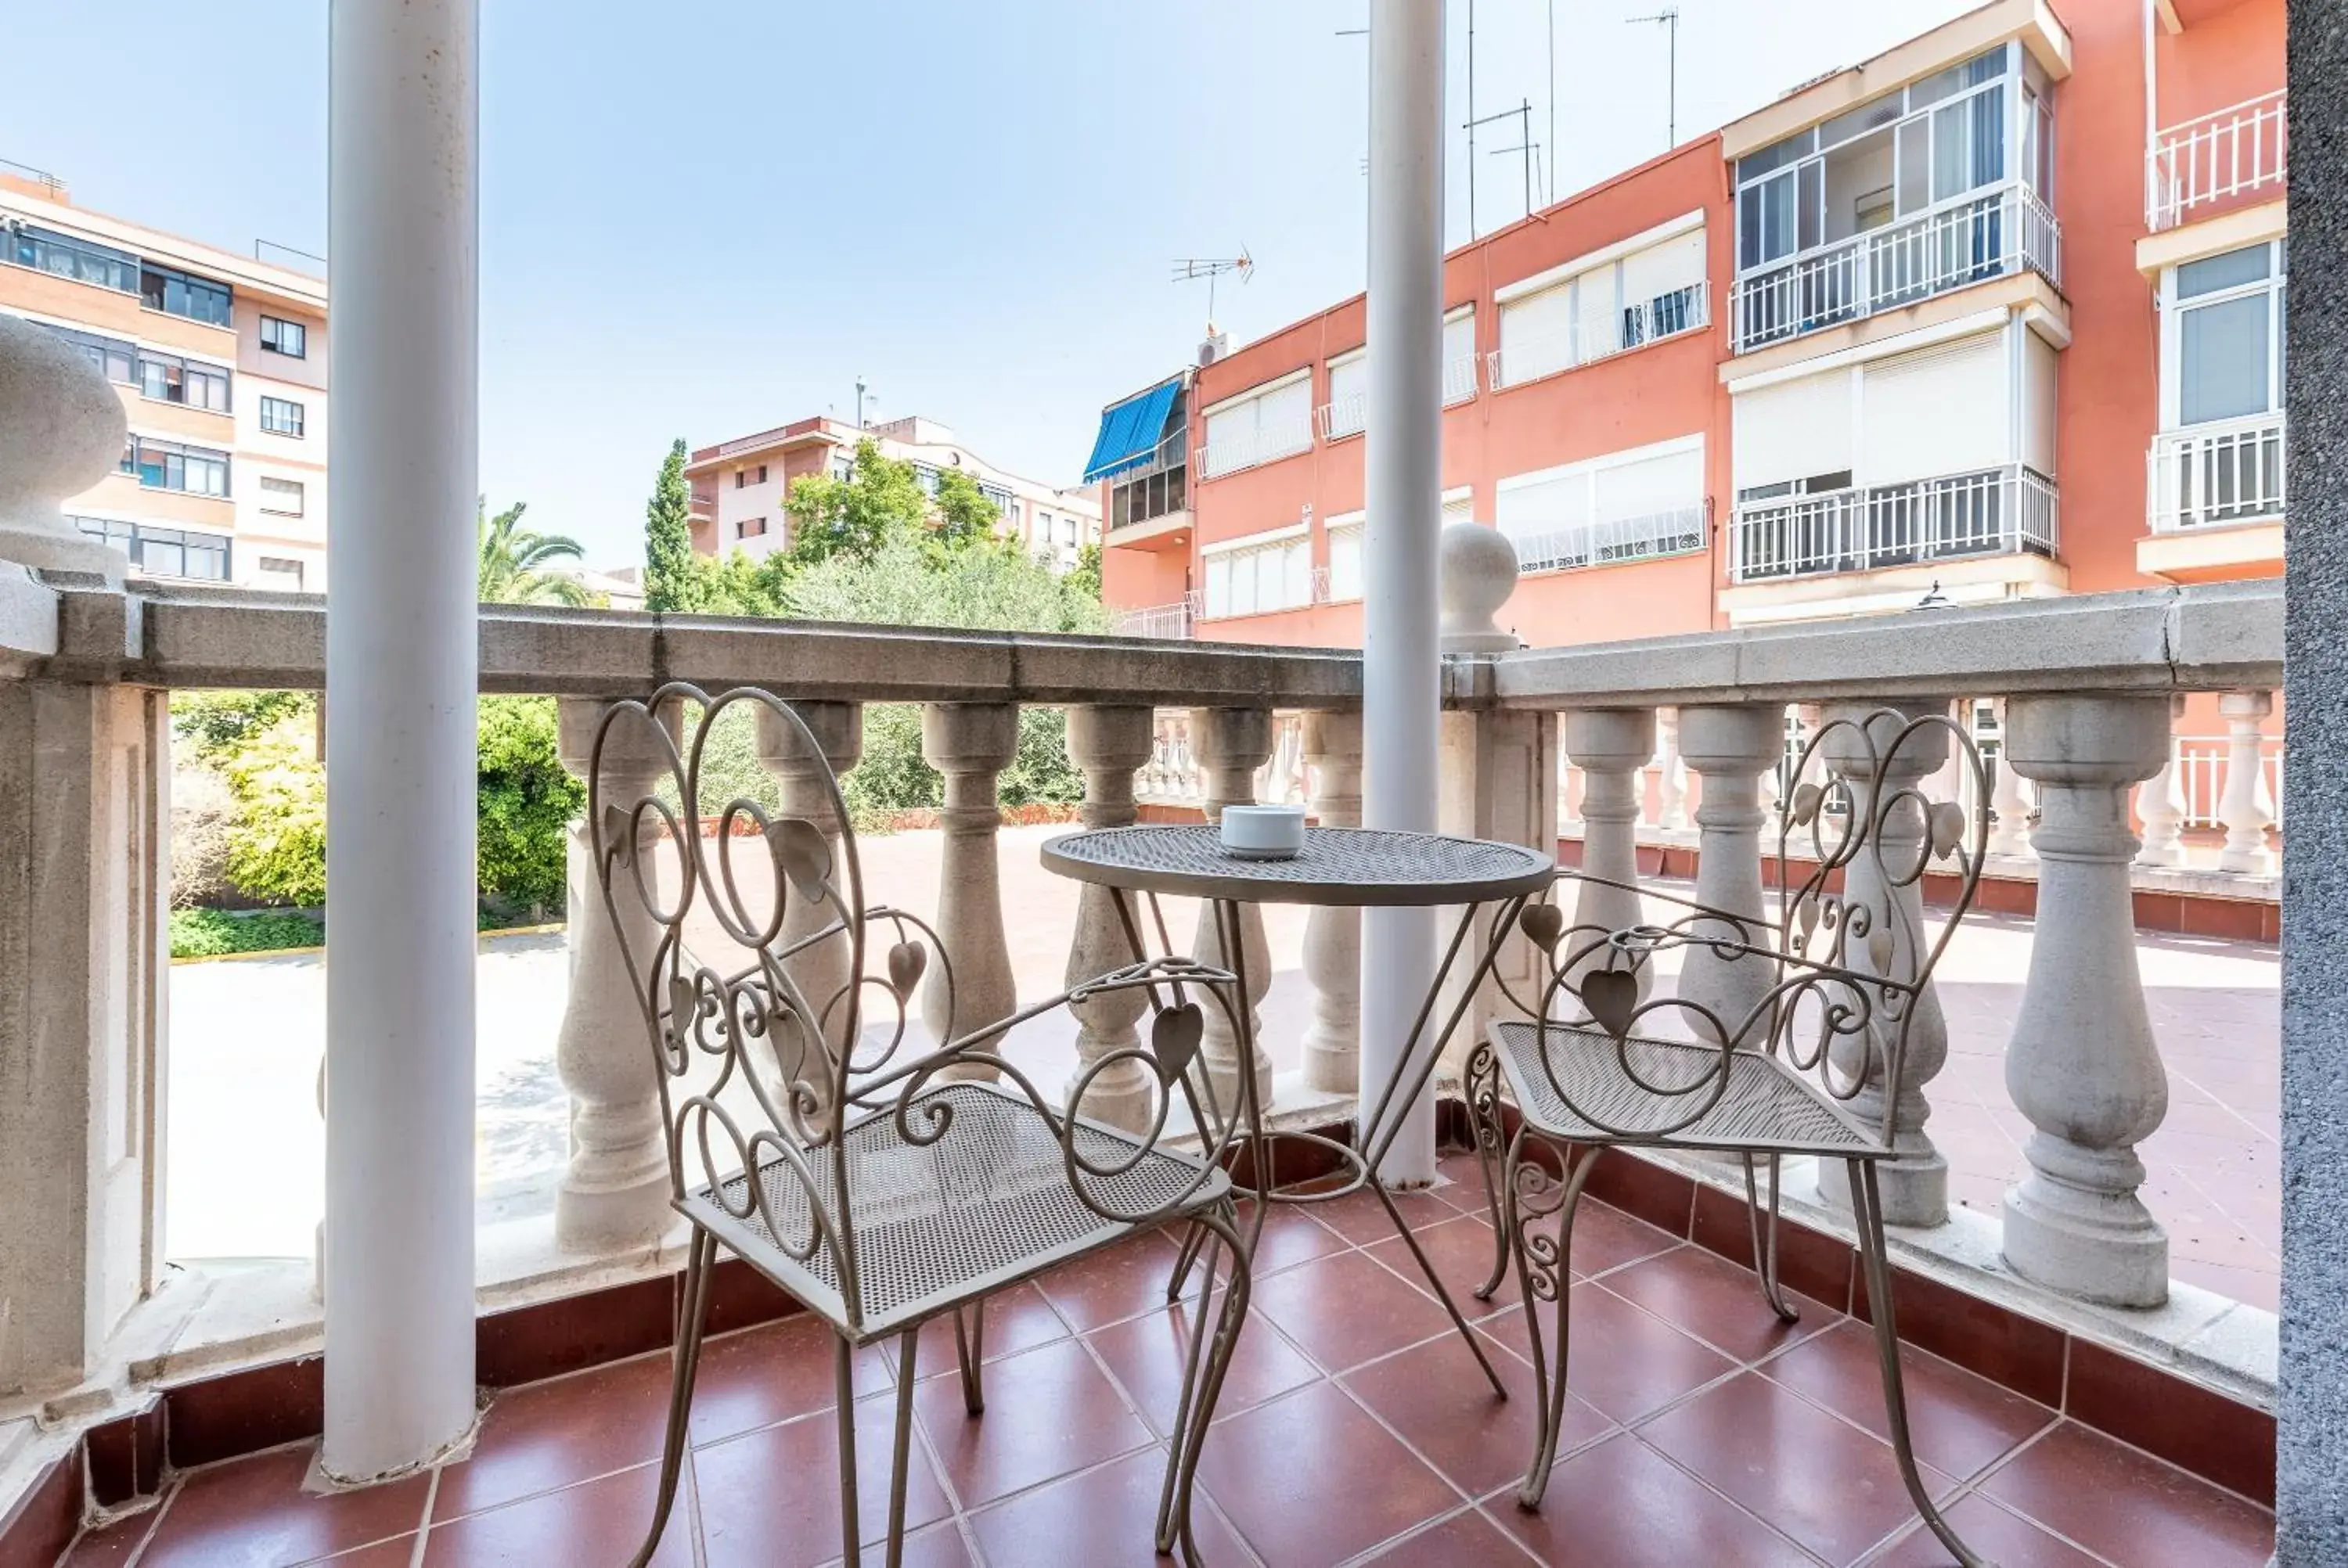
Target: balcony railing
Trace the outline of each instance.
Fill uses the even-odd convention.
[[[1590,521],[1555,529],[1509,531],[1522,572],[1532,573],[1573,569],[1700,550],[1705,547],[1710,514],[1709,499],[1702,503],[1632,518]]]
[[[1196,607],[1190,595],[1170,603],[1118,611],[1112,620],[1112,632],[1116,636],[1161,640],[1187,640],[1192,637]]]
[[[1366,388],[1334,399],[1319,406],[1316,416],[1323,439],[1334,441],[1359,434],[1366,427]],[[1442,399],[1446,407],[1474,397],[1477,390],[1476,358],[1470,354],[1447,358],[1442,368]]]
[[[1576,319],[1565,330],[1504,345],[1488,354],[1489,384],[1497,390],[1538,379],[1709,325],[1708,288],[1699,282],[1667,292],[1590,323]]]
[[[1313,443],[1313,420],[1309,411],[1289,418],[1265,424],[1254,431],[1202,446],[1198,454],[1199,469],[1203,478],[1216,478],[1251,466],[1310,450]]]
[[[2157,533],[2278,520],[2285,514],[2286,492],[2283,415],[2272,413],[2195,426],[2157,435],[2149,454],[2147,485],[2150,528]]]
[[[1964,198],[1911,219],[1835,241],[1738,278],[1733,286],[1734,350],[1738,354],[1922,300],[1982,281],[2027,270],[2037,272],[2060,287],[2060,223],[2034,192],[2016,185],[1980,196]]]
[[[2010,466],[1948,477],[1748,502],[1737,508],[1731,548],[1730,575],[1739,583],[1806,575],[1863,571],[1943,559],[2024,552],[2053,556],[2057,548],[2057,491],[2054,481],[2024,465]]]
[[[2167,128],[2156,134],[2147,158],[2147,220],[2148,230],[2158,233],[2199,215],[2198,210],[2231,198],[2266,190],[2281,195],[2287,176],[2288,128],[2285,91],[2279,90]]]

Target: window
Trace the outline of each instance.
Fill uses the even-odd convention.
[[[136,353],[135,383],[144,397],[226,413],[230,406],[230,374],[225,369],[142,348]]]
[[[75,329],[50,324],[48,330],[79,348],[96,367],[112,383],[128,385],[139,384],[136,368],[140,351],[131,343]]]
[[[1535,380],[1641,344],[1708,324],[1704,233],[1699,213],[1684,220],[1679,231],[1577,269],[1573,263],[1500,289],[1499,346],[1495,358],[1495,386],[1503,387]]]
[[[1497,525],[1517,546],[1521,571],[1544,571],[1692,551],[1704,548],[1705,498],[1703,437],[1694,436],[1584,462],[1501,479],[1496,496]]]
[[[1359,600],[1364,595],[1362,555],[1365,530],[1365,515],[1356,513],[1331,519],[1327,526],[1329,562],[1329,598],[1333,603]]]
[[[139,291],[147,308],[226,328],[232,324],[232,291],[230,286],[150,263],[141,263]]]
[[[751,538],[764,536],[767,531],[767,518],[762,516],[739,520],[736,527],[736,538]]]
[[[2287,251],[2276,241],[2179,265],[2165,278],[2165,357],[2173,383],[2168,409],[2170,427],[2275,413],[2281,408]]]
[[[1328,363],[1328,402],[1323,405],[1322,418],[1323,437],[1334,441],[1361,433],[1366,423],[1367,365],[1365,346],[1332,358]],[[1474,306],[1470,304],[1447,314],[1443,327],[1442,400],[1446,407],[1475,396],[1478,383]]]
[[[831,473],[834,479],[843,483],[852,480],[854,469],[852,455],[840,454],[834,456],[831,465]]]
[[[260,481],[260,508],[263,513],[301,518],[305,512],[305,487],[300,482],[264,477]]]
[[[757,465],[756,483],[763,485],[767,482],[768,469],[766,464]]]
[[[737,491],[747,487],[747,470],[736,469],[734,476]]]
[[[1015,519],[1014,500],[1011,493],[1001,487],[982,483],[980,487],[983,495],[995,508],[999,516],[1008,519]]]
[[[1079,542],[1078,522],[1075,517],[1064,517],[1060,519],[1061,541],[1064,545],[1074,546]]]
[[[1312,572],[1310,528],[1299,524],[1269,538],[1260,536],[1205,548],[1205,613],[1206,617],[1242,616],[1304,606],[1311,602]]]
[[[0,253],[15,263],[80,282],[129,293],[139,292],[139,262],[134,255],[112,248],[27,225],[19,225],[5,236],[6,243]]]
[[[304,436],[305,414],[304,405],[298,402],[264,395],[261,400],[260,417],[262,428],[266,432],[299,438]]]
[[[1311,449],[1313,443],[1312,387],[1309,371],[1297,373],[1207,411],[1205,460],[1209,478]]]
[[[80,516],[72,519],[84,534],[122,548],[133,565],[147,574],[212,580],[228,579],[231,540],[225,536]]]
[[[300,592],[304,590],[305,571],[304,563],[296,558],[258,557],[258,569],[264,587],[278,591]]]
[[[119,471],[136,476],[141,486],[213,497],[229,496],[229,454],[133,436],[128,440]]]
[[[306,358],[306,326],[303,323],[263,314],[260,319],[261,345],[266,351],[294,358]]]

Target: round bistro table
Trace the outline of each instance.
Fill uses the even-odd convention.
[[[1377,1170],[1493,964],[1523,905],[1547,888],[1555,870],[1550,856],[1510,843],[1365,828],[1310,827],[1300,853],[1282,859],[1250,859],[1227,851],[1213,825],[1140,825],[1076,833],[1051,839],[1041,848],[1042,866],[1057,874],[1112,889],[1121,923],[1138,958],[1147,955],[1147,940],[1130,897],[1165,895],[1198,898],[1213,907],[1225,964],[1238,979],[1235,1026],[1242,1076],[1251,1086],[1256,1036],[1239,913],[1241,905],[1272,903],[1322,907],[1459,907],[1461,915],[1405,1039],[1421,1045],[1403,1050],[1368,1113],[1358,1112],[1352,1146],[1304,1133],[1354,1172],[1350,1182],[1307,1194],[1265,1188],[1254,1210],[1251,1237],[1260,1232],[1268,1203],[1324,1202],[1366,1186],[1376,1194],[1418,1266],[1498,1392],[1506,1394],[1498,1374],[1400,1213]],[[1473,969],[1438,1031],[1426,1035],[1450,975],[1473,946]],[[1498,908],[1481,942],[1470,942],[1479,913]],[[1195,1235],[1176,1266],[1177,1287],[1195,1252]],[[1259,1181],[1271,1173],[1267,1148],[1254,1149]]]

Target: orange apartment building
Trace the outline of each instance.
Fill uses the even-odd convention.
[[[1904,610],[1933,592],[1956,604],[2281,573],[2282,550],[2283,7],[2281,0],[1996,0],[1448,255],[1443,513],[1509,533],[1524,573],[1501,621],[1535,646]],[[1359,642],[1365,302],[1357,296],[1109,405],[1086,474],[1102,484],[1105,590],[1130,631],[1272,643]]]
[[[139,574],[294,591],[323,591],[326,559],[327,286],[322,279],[74,206],[64,184],[50,177],[0,170],[0,312],[43,325],[79,347],[114,384],[126,408],[129,434],[119,471],[67,506],[83,531],[119,545]]]

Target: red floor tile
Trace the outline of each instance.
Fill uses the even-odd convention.
[[[691,1440],[697,1445],[716,1441],[754,1429],[832,1408],[836,1400],[835,1335],[823,1320],[803,1314],[705,1342],[697,1374],[690,1418]],[[888,1363],[878,1345],[856,1352],[854,1380],[859,1398],[887,1391],[892,1385]]]
[[[1657,1227],[1610,1205],[1586,1199],[1578,1207],[1569,1265],[1575,1275],[1593,1277],[1625,1265],[1684,1245],[1681,1241]]]
[[[1901,1361],[1910,1429],[1921,1460],[1959,1479],[1973,1476],[2056,1419],[2055,1412],[1927,1353],[1903,1347]],[[1766,1362],[1759,1370],[1889,1441],[1890,1426],[1873,1329],[1846,1319],[1832,1329]]]
[[[981,1336],[982,1366],[1067,1337],[1070,1330],[1041,1291],[1031,1283],[1020,1285],[989,1297],[985,1302]],[[959,1365],[953,1320],[951,1315],[934,1318],[922,1327],[917,1349],[917,1378],[958,1374]],[[894,1366],[901,1347],[893,1338],[884,1345],[891,1366]]]
[[[1478,1301],[1472,1293],[1489,1277],[1498,1245],[1495,1231],[1480,1218],[1464,1216],[1413,1231],[1413,1237],[1426,1255],[1458,1308],[1471,1321],[1516,1306],[1521,1296],[1512,1259],[1501,1274],[1498,1286],[1489,1301]],[[1413,1285],[1424,1285],[1424,1276],[1404,1238],[1393,1235],[1362,1249]]]
[[[957,1379],[936,1379],[921,1384],[916,1395],[917,1415],[961,1503],[967,1510],[1110,1459],[1153,1441],[1149,1429],[1132,1412],[1081,1343],[1065,1340],[1011,1358],[989,1368],[987,1412],[977,1419],[968,1415]]]
[[[358,1491],[319,1494],[303,1491],[315,1447],[307,1443],[193,1471],[186,1476],[160,1518],[139,1562],[167,1568],[233,1563],[253,1568],[303,1563],[395,1536],[412,1533],[422,1522],[428,1480],[417,1476]]]
[[[1453,1329],[1450,1321],[1434,1299],[1357,1251],[1321,1258],[1273,1276],[1256,1285],[1250,1310],[1274,1324],[1323,1369],[1338,1371]]]
[[[1459,1505],[1461,1497],[1342,1391],[1325,1383],[1313,1386],[1218,1424],[1210,1433],[1200,1462],[1200,1481],[1265,1563],[1289,1568],[1340,1563]]]
[[[1570,1331],[1568,1384],[1570,1390],[1612,1420],[1626,1423],[1641,1419],[1699,1387],[1734,1370],[1736,1363],[1594,1283],[1574,1285],[1570,1290]],[[1485,1325],[1494,1336],[1529,1359],[1529,1336],[1522,1310],[1494,1316]],[[1539,1305],[1544,1339],[1555,1354],[1554,1305]]]
[[[1258,1279],[1311,1259],[1345,1249],[1350,1244],[1327,1226],[1315,1220],[1307,1207],[1292,1204],[1275,1204],[1266,1216],[1253,1258],[1253,1273]],[[1242,1228],[1249,1221],[1245,1211],[1241,1215]]]
[[[1473,1497],[1521,1479],[1531,1459],[1538,1399],[1529,1367],[1495,1344],[1487,1348],[1510,1394],[1500,1400],[1452,1338],[1434,1340],[1348,1373],[1341,1380],[1365,1406],[1454,1484]],[[1569,1396],[1565,1426],[1558,1451],[1564,1453],[1605,1435],[1612,1425],[1585,1402]]]
[[[1795,1294],[1787,1297],[1801,1315],[1792,1325],[1780,1320],[1763,1296],[1757,1276],[1701,1248],[1689,1246],[1643,1260],[1608,1275],[1603,1286],[1738,1361],[1752,1361],[1816,1334],[1841,1318],[1838,1311]]]
[[[1996,1501],[2118,1563],[2178,1563],[2209,1568],[2263,1564],[2273,1549],[2273,1518],[2266,1511],[2088,1429],[2066,1420],[1991,1474],[1982,1489]]]
[[[1963,1498],[1945,1512],[1947,1521],[1971,1550],[2004,1568],[2103,1568],[2100,1561],[1978,1494]],[[1867,1559],[1867,1568],[1947,1568],[1952,1554],[1921,1521],[1909,1532],[1882,1552]]]
[[[1186,1371],[1195,1305],[1188,1302],[1096,1331],[1086,1337],[1159,1436],[1169,1436]],[[1289,1343],[1271,1321],[1252,1313],[1242,1326],[1215,1409],[1218,1420],[1320,1378],[1320,1371]]]
[[[908,1534],[903,1553],[904,1568],[974,1568],[977,1562],[966,1545],[961,1526],[953,1521]]]
[[[1482,1512],[1469,1508],[1383,1551],[1368,1560],[1387,1568],[1520,1568],[1533,1560],[1526,1550]]]
[[[156,1511],[150,1511],[81,1534],[59,1563],[59,1568],[123,1568],[145,1542],[157,1521]]]
[[[1352,1245],[1369,1245],[1396,1234],[1395,1223],[1375,1193],[1366,1188],[1334,1201],[1298,1205],[1307,1214]],[[1391,1192],[1396,1208],[1413,1230],[1457,1217],[1459,1209],[1430,1188]]]
[[[1848,1563],[1900,1529],[1915,1515],[1888,1443],[1807,1403],[1756,1374],[1746,1373],[1640,1428],[1643,1440],[1766,1523],[1831,1563]],[[1929,1470],[1923,1479],[1937,1497],[1953,1483]]]
[[[695,1467],[708,1568],[805,1568],[842,1555],[838,1430],[835,1415],[827,1410],[802,1419],[754,1431],[695,1451]],[[868,1543],[887,1535],[895,1404],[892,1398],[876,1398],[857,1405],[858,1531]],[[916,1435],[909,1450],[906,1522],[909,1532],[947,1518],[952,1511],[924,1447]]]
[[[1562,1568],[1625,1568],[1629,1565],[1735,1564],[1738,1568],[1816,1568],[1816,1561],[1754,1518],[1702,1485],[1630,1434],[1621,1434],[1561,1461],[1553,1470],[1538,1513],[1520,1509],[1511,1491],[1486,1504],[1489,1516],[1529,1548],[1540,1562]]]
[[[660,1457],[672,1381],[670,1359],[663,1354],[504,1391],[489,1409],[469,1460],[444,1468],[433,1511],[436,1519],[448,1519],[592,1479]]]
[[[426,1539],[425,1568],[544,1568],[550,1564],[623,1563],[631,1559],[649,1527],[658,1481],[658,1467],[645,1466],[433,1526]],[[693,1568],[690,1479],[683,1483],[652,1568]]]
[[[1167,1303],[1166,1291],[1178,1254],[1175,1245],[1155,1231],[1116,1245],[1045,1274],[1035,1284],[1069,1326],[1081,1332],[1130,1317]]]
[[[1153,1448],[1031,1491],[973,1514],[971,1521],[981,1548],[992,1563],[1003,1564],[1060,1563],[1087,1568],[1157,1568],[1167,1561],[1155,1553],[1154,1529],[1167,1469],[1165,1450]],[[1200,1489],[1194,1489],[1192,1533],[1201,1557],[1209,1563],[1240,1563],[1246,1560],[1244,1548]]]

